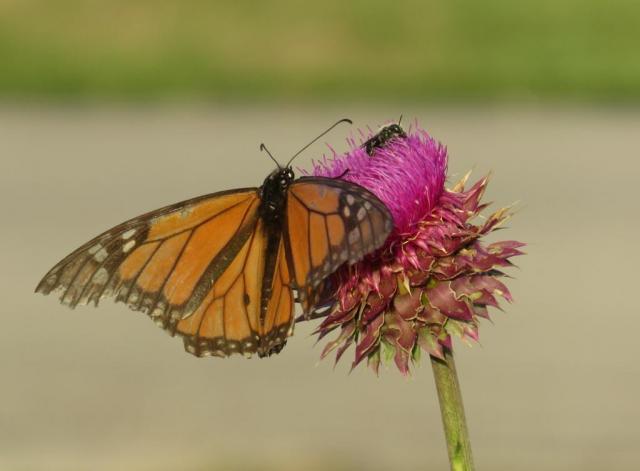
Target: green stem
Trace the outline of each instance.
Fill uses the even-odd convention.
[[[470,442],[465,417],[461,393],[452,352],[445,348],[445,356],[444,360],[439,359],[432,356],[430,357],[439,400],[449,458],[452,471],[473,471],[474,469]]]

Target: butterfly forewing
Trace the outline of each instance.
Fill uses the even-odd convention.
[[[388,210],[378,198],[366,189],[354,184],[330,178],[309,177],[299,179],[290,187],[287,205],[287,234],[289,245],[288,255],[293,271],[299,299],[306,314],[310,311],[315,298],[313,294],[322,281],[344,263],[355,263],[382,245],[392,229],[392,219]]]
[[[102,234],[81,247],[57,264],[42,280],[36,290],[45,294],[59,290],[61,301],[71,307],[93,301],[96,305],[103,296],[114,296],[117,301],[127,303],[132,309],[145,311],[160,318],[173,314],[178,315],[188,314],[206,289],[206,273],[213,265],[223,269],[238,251],[236,233],[246,233],[247,238],[256,220],[259,201],[256,189],[245,189],[205,196],[157,210],[126,222]]]

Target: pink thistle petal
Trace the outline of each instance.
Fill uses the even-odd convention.
[[[465,262],[459,257],[454,257],[451,256],[438,259],[438,260],[433,269],[433,273],[436,274],[438,279],[443,280],[449,280],[461,275],[465,269],[465,263],[458,263],[461,262]]]
[[[417,342],[420,347],[426,352],[431,355],[437,358],[444,360],[444,355],[443,351],[442,346],[438,341],[431,331],[427,328],[423,328],[419,330]]]
[[[490,317],[486,305],[482,305],[478,303],[474,303],[473,307],[474,313],[477,316],[485,319],[490,320]]]
[[[478,282],[479,276],[465,276],[452,281],[451,286],[455,292],[458,299],[465,296],[477,304],[486,305],[499,308],[498,302],[493,295],[491,290],[484,286],[482,281]]]
[[[473,185],[473,187],[464,193],[464,201],[462,206],[464,210],[468,211],[469,213],[473,213],[478,210],[479,202],[485,192],[488,181],[488,177],[484,177]]]
[[[420,271],[416,270],[408,273],[407,274],[411,287],[422,286],[429,280],[430,274],[426,271]]]
[[[385,325],[384,338],[390,343],[396,345],[407,352],[411,352],[415,344],[416,336],[411,323],[404,320],[401,316],[393,312],[386,315],[385,320]]]
[[[384,316],[380,316],[375,319],[366,327],[364,336],[358,344],[356,350],[354,365],[355,366],[360,363],[365,356],[376,346],[380,336],[380,330],[384,323]]]
[[[457,299],[456,295],[449,282],[440,282],[433,288],[427,289],[426,294],[429,304],[437,309],[445,315],[452,318],[465,321],[470,321],[473,317],[473,312],[468,303]]]
[[[479,289],[485,290],[492,294],[497,294],[501,296],[509,302],[514,301],[507,287],[501,282],[493,276],[475,276],[471,281],[474,286]]]
[[[518,249],[525,246],[526,244],[515,241],[502,241],[500,242],[493,243],[487,246],[487,252],[497,255],[503,258],[507,258],[515,256],[523,255],[525,253]]]
[[[430,269],[433,265],[435,260],[435,257],[428,255],[426,251],[421,249],[417,252],[418,258],[418,264],[417,268],[423,273],[428,273]]]
[[[511,262],[502,256],[491,254],[479,244],[474,244],[473,246],[460,252],[459,256],[460,262],[464,264],[473,271],[478,272],[486,272],[495,267],[511,266]]]
[[[394,361],[398,369],[403,376],[408,376],[410,372],[409,366],[409,362],[411,357],[410,353],[402,349],[397,349],[394,357]]]
[[[354,338],[352,337],[347,339],[344,343],[336,352],[335,360],[334,362],[334,366],[337,365],[337,364],[343,355],[354,342]]]
[[[367,300],[367,305],[364,309],[363,314],[363,324],[367,324],[373,319],[380,315],[389,305],[389,300],[377,295],[372,293]]]
[[[499,304],[493,294],[494,293],[501,294],[503,289],[507,288],[503,285],[499,287],[492,282],[495,281],[498,283],[493,276],[469,276],[458,278],[450,284],[459,299],[465,296],[476,304],[484,306],[490,306],[500,309]],[[474,308],[474,313],[478,314]]]
[[[381,352],[377,351],[367,357],[367,364],[368,366],[374,373],[377,377],[379,374],[379,369],[381,361],[380,360],[380,353]]]
[[[452,339],[450,335],[446,335],[442,337],[444,338],[439,338],[438,341],[442,346],[450,350],[454,350],[453,349]]]
[[[393,275],[390,272],[382,274],[380,279],[379,286],[379,291],[381,295],[385,298],[389,298],[393,296],[397,289],[397,284]]]
[[[336,310],[329,315],[321,324],[318,330],[328,332],[345,323],[350,321],[354,318],[356,313],[356,309],[355,308],[349,311]]]
[[[501,209],[490,215],[484,225],[480,228],[479,233],[486,234],[493,230],[503,222],[510,217],[509,208],[501,208]]]
[[[415,319],[419,311],[423,308],[421,299],[422,295],[422,290],[419,289],[403,295],[397,295],[394,299],[393,303],[395,310],[401,318],[407,321]]]
[[[485,290],[483,290],[476,299],[474,297],[474,303],[479,304],[484,306],[488,306],[500,309],[499,303],[493,295]]]
[[[418,314],[417,319],[429,325],[440,325],[444,324],[447,318],[440,310],[434,307],[427,302],[424,306],[423,310]]]
[[[469,338],[476,342],[480,339],[479,338],[478,329],[476,325],[471,324],[467,324],[464,328],[464,336]]]
[[[349,311],[353,309],[359,303],[361,298],[358,292],[354,291],[350,291],[340,298],[341,304],[341,309],[344,311]]]
[[[336,339],[326,344],[321,354],[321,358],[324,358],[336,348],[340,344],[348,341],[347,345],[350,345],[352,336],[355,332],[356,328],[355,323],[350,323],[344,325],[340,334]]]

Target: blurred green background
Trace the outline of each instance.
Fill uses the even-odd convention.
[[[269,1],[139,0],[0,0],[0,100],[35,99],[206,99],[231,101],[284,100],[324,101],[361,100],[395,101],[404,100],[549,100],[637,102],[640,97],[640,2],[633,0],[498,0],[476,1],[454,0],[419,0],[395,2],[375,0],[300,2],[292,0]]]

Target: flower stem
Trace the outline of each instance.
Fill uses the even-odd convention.
[[[474,471],[471,447],[464,412],[461,392],[457,376],[453,354],[449,349],[444,348],[444,360],[430,356],[431,362],[438,395],[450,463],[452,471]]]

